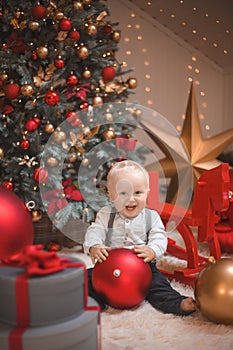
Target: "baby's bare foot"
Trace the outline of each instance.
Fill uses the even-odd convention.
[[[181,310],[184,311],[190,312],[198,310],[197,309],[196,304],[194,300],[190,297],[183,299],[180,305]]]

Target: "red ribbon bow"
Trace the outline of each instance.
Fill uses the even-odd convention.
[[[43,245],[40,244],[36,245],[29,245],[24,248],[20,253],[13,255],[7,259],[3,259],[3,264],[8,266],[19,267],[24,267],[26,273],[29,277],[35,275],[46,275],[54,273],[65,269],[69,260],[66,258],[60,258],[56,252],[48,252],[43,250]]]
[[[70,184],[73,180],[71,178],[61,182],[64,187],[64,193],[62,189],[58,189],[50,190],[44,193],[43,196],[44,199],[49,201],[48,208],[48,214],[51,214],[57,211],[62,209],[68,205],[68,201],[66,199],[67,198],[71,200],[79,201],[83,201],[83,197],[81,193],[75,186]],[[65,193],[65,198],[63,196]]]

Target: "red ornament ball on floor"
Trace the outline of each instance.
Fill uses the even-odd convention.
[[[31,216],[24,204],[18,196],[13,192],[5,188],[0,187],[0,259],[5,259],[12,255],[17,253],[22,250],[25,246],[33,243],[34,230],[32,221]]]
[[[152,277],[151,270],[148,264],[145,262],[129,249],[121,248],[110,250],[107,260],[102,263],[96,263],[93,270],[92,280],[93,286],[95,290],[103,300],[107,304],[115,308],[124,309],[129,309],[141,303],[145,298],[151,285]]]

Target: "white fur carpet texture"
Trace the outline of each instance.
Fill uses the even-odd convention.
[[[126,310],[115,309],[110,307],[100,315],[101,325],[101,350],[221,350],[233,350],[233,325],[218,324],[208,320],[198,311],[187,317],[176,316],[171,314],[164,314],[152,307],[147,301],[143,301],[140,305],[132,309]],[[185,266],[185,262],[173,257],[165,255],[160,261],[158,266],[169,269]],[[191,287],[172,280],[172,286],[182,294],[194,297],[194,291]],[[77,252],[74,247],[70,250],[65,249],[64,254],[69,253],[85,263],[87,267],[91,266],[90,258],[81,252]],[[199,250],[205,253],[206,247],[203,243]]]

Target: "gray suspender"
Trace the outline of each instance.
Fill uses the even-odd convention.
[[[108,230],[106,236],[106,240],[105,242],[106,246],[111,246],[112,231],[113,227],[114,220],[116,215],[116,211],[112,211],[110,214],[108,224]],[[147,242],[148,240],[149,232],[152,226],[152,223],[151,210],[150,210],[147,208],[145,208],[146,222]]]

